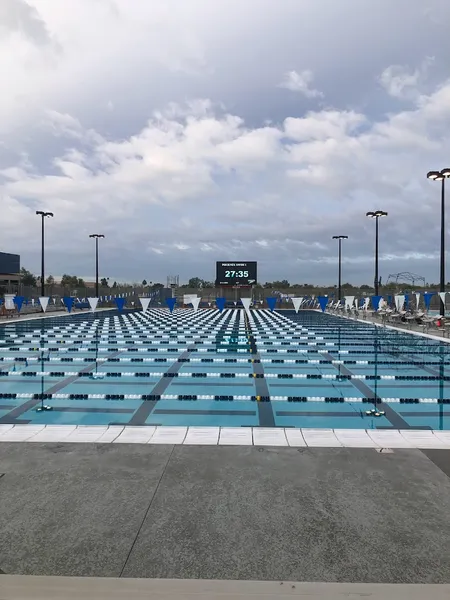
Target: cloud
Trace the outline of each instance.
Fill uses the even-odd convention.
[[[398,65],[392,65],[383,70],[379,78],[380,84],[390,96],[403,100],[414,100],[419,97],[422,87],[426,80],[430,66],[433,64],[434,58],[427,57],[418,68],[412,70],[406,66]]]
[[[286,73],[283,81],[278,86],[301,94],[308,98],[323,98],[323,93],[318,90],[311,87],[311,85],[314,79],[314,76],[311,70],[305,70],[300,73],[294,70],[293,70]]]
[[[24,0],[3,0],[0,4],[0,36],[4,35],[18,34],[28,41],[39,46],[43,46],[53,43],[47,27],[36,8]]]
[[[133,245],[146,238],[151,227],[152,253],[169,256],[175,253],[222,256],[272,254],[284,256],[283,261],[311,260],[326,264],[334,259],[320,240],[328,240],[338,228],[362,245],[358,261],[368,261],[373,249],[364,244],[370,227],[363,219],[365,211],[380,206],[391,213],[385,225],[391,236],[383,251],[388,262],[402,254],[392,236],[404,225],[406,236],[422,236],[416,244],[423,245],[423,224],[433,222],[431,206],[433,191],[422,175],[448,146],[436,133],[450,118],[450,84],[445,84],[428,96],[422,96],[416,108],[373,122],[366,115],[352,111],[324,110],[308,113],[302,118],[287,117],[278,127],[248,128],[240,117],[214,108],[211,102],[200,100],[187,107],[172,105],[155,113],[141,130],[125,140],[109,141],[92,129],[86,129],[70,115],[51,113],[51,135],[79,145],[52,159],[54,174],[39,174],[30,166],[3,170],[3,190],[9,207],[23,212],[23,235],[27,237],[32,218],[22,204],[24,198],[54,212],[63,243],[76,244],[82,227],[100,221],[107,236],[120,247],[126,245],[131,234]],[[404,261],[409,262],[427,254],[422,248],[403,250]],[[414,227],[413,216],[422,213],[420,229]],[[300,235],[303,245],[299,251],[296,240]],[[227,178],[221,187],[218,183],[223,176]],[[247,190],[256,190],[263,185],[264,193]]]
[[[261,279],[322,282],[336,280],[336,246],[331,235],[350,235],[344,247],[344,278],[360,283],[373,281],[373,224],[364,218],[366,211],[381,208],[390,213],[380,226],[380,272],[384,279],[389,273],[412,270],[438,280],[439,188],[424,177],[428,170],[446,167],[444,158],[450,155],[450,143],[445,134],[450,124],[450,41],[443,25],[424,19],[424,7],[404,0],[378,0],[376,14],[370,14],[351,0],[323,0],[320,7],[314,0],[285,0],[282,12],[275,3],[261,4],[261,0],[193,0],[187,4],[172,0],[129,3],[125,0],[28,0],[28,17],[40,21],[41,35],[16,20],[0,33],[0,77],[4,84],[0,98],[0,230],[3,250],[21,253],[24,266],[39,270],[40,232],[35,209],[51,210],[56,216],[47,224],[47,266],[56,277],[64,272],[88,273],[93,266],[89,232],[105,233],[101,248],[101,274],[116,279],[164,281],[168,272],[214,280],[214,261],[228,259],[258,260]],[[273,87],[288,66],[306,58],[309,70],[285,76],[283,84],[292,84],[298,93],[284,93]],[[432,69],[427,66],[427,56],[435,56]],[[388,68],[409,63],[413,68]],[[380,72],[387,90],[380,87]],[[311,111],[310,99],[318,101]]]

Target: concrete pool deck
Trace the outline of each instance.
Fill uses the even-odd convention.
[[[4,443],[0,445],[0,492],[2,500],[0,515],[0,570],[7,575],[57,576],[308,582],[450,584],[450,451],[442,450],[397,449],[386,454],[370,449],[328,448],[280,448],[105,444],[24,444]],[[0,598],[5,598],[0,577]]]
[[[83,600],[87,597],[91,600],[122,600],[127,597],[136,600],[221,600],[278,600],[292,599],[334,600],[366,597],[370,600],[424,600],[447,600],[450,594],[450,585],[333,584],[294,582],[266,582],[238,581],[137,579],[44,577],[22,576],[0,576],[0,587],[3,600]]]

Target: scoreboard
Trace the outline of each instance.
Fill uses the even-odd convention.
[[[257,283],[257,261],[251,261],[249,262],[216,262],[216,287],[235,286],[251,286]]]

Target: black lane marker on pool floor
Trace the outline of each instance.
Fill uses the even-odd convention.
[[[411,429],[410,425],[386,403],[379,401],[378,403],[384,412],[386,417],[396,429]],[[350,379],[351,384],[357,389],[367,398],[374,400],[375,396],[374,392],[364,383],[360,380],[356,379]],[[353,375],[353,373],[342,364],[337,365],[333,364],[334,367],[343,375]],[[321,352],[321,355],[333,362],[336,359],[328,352]]]
[[[282,417],[286,416],[287,417],[293,416],[300,417],[350,417],[361,418],[360,414],[355,412],[348,412],[328,411],[324,412],[306,411],[276,411],[276,415]]]
[[[83,406],[76,407],[74,406],[69,406],[65,407],[53,407],[52,412],[62,412],[67,413],[71,412],[78,413],[95,413],[118,414],[133,414],[135,409],[127,408],[111,408],[107,407],[103,408],[91,408]]]
[[[10,412],[2,417],[0,417],[0,424],[18,424],[16,420],[21,416],[39,404],[42,400],[33,398],[18,406]],[[46,394],[55,394],[68,385],[78,380],[78,375],[76,376],[72,376],[57,383],[44,392]],[[86,373],[94,370],[96,365],[94,361],[81,370],[82,373]],[[117,353],[110,354],[109,357],[115,357],[122,352],[115,352]]]
[[[437,403],[433,405],[437,408],[433,413],[433,411],[415,412],[401,411],[400,415],[407,417],[414,417],[418,418],[423,417],[440,417],[438,416],[446,417],[450,417],[450,411],[442,411],[442,405]]]
[[[260,427],[275,427],[275,419],[272,404],[271,402],[257,402],[259,421]],[[252,358],[258,360],[261,358],[258,352],[255,338],[252,332],[246,312],[244,316],[247,334],[250,344]],[[265,396],[269,398],[270,394],[266,378],[254,378],[256,396]],[[254,362],[252,365],[254,374],[264,375],[264,368],[262,363],[258,362]]]
[[[149,400],[143,402],[139,408],[138,408],[129,422],[128,425],[144,425],[147,419],[153,411],[158,401],[156,400]],[[189,358],[191,350],[195,348],[195,346],[190,346],[187,350],[177,357],[174,362],[167,371],[167,373],[178,373],[184,363],[180,359]],[[167,377],[162,377],[151,391],[151,395],[163,395],[167,389],[169,385],[173,382],[173,378]]]
[[[128,423],[128,425],[145,425],[147,419],[154,410],[158,402],[159,401],[144,401],[134,414]],[[175,362],[171,365],[167,371],[167,373],[178,373],[184,364],[183,359],[189,358],[192,350],[195,350],[196,346],[191,344],[182,354],[176,357]],[[162,377],[156,384],[150,393],[153,395],[163,395],[170,384],[174,383],[174,379],[169,377]],[[231,318],[231,313],[223,324],[223,328],[225,328]],[[144,380],[138,382],[144,384]],[[136,385],[135,381],[132,385]],[[190,385],[194,385],[192,382]]]
[[[195,409],[160,409],[156,408],[152,414],[165,415],[193,415],[212,416],[216,415],[225,416],[231,416],[235,415],[242,416],[254,416],[256,411],[244,410],[217,410]]]

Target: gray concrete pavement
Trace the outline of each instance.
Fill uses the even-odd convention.
[[[406,583],[450,583],[450,480],[438,464],[449,464],[449,452],[440,450],[439,461],[419,450],[396,450],[391,454],[381,454],[372,449],[275,448],[72,444],[1,444],[0,451],[0,543],[0,569],[7,574],[245,580]]]

